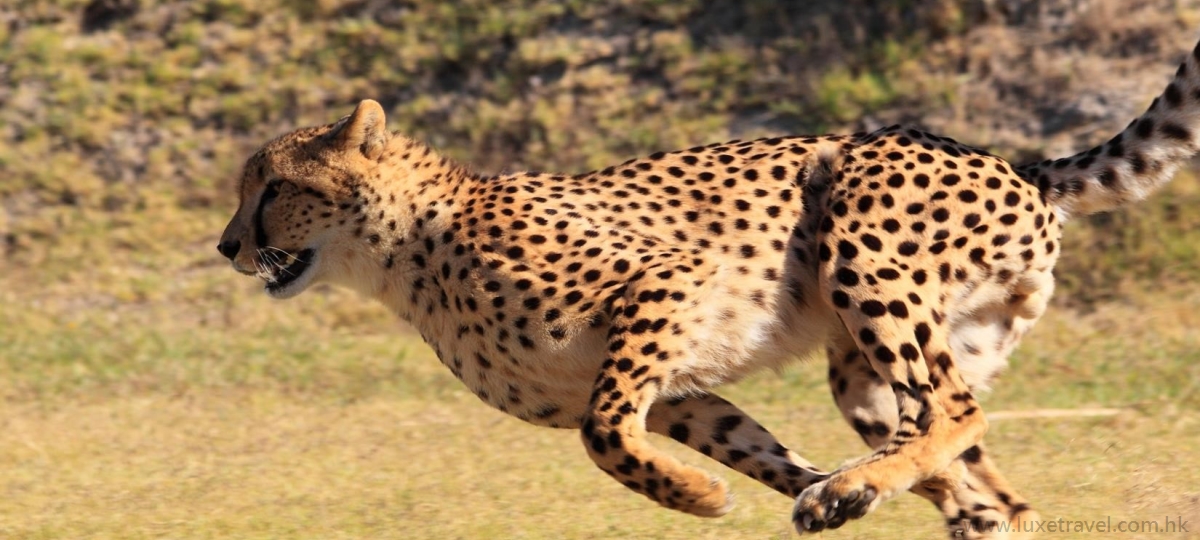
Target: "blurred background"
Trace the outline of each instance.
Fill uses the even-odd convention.
[[[775,0],[411,0],[6,0],[0,4],[0,538],[788,538],[790,501],[680,449],[679,457],[726,475],[739,493],[739,507],[725,519],[703,520],[659,509],[596,471],[572,433],[531,428],[487,408],[459,387],[415,335],[376,305],[324,286],[288,302],[268,301],[256,282],[233,273],[215,252],[218,235],[237,204],[233,188],[242,162],[262,141],[298,126],[332,122],[369,96],[386,106],[390,125],[486,172],[527,169],[581,172],[652,152],[741,137],[870,129],[902,121],[1020,160],[1060,156],[1106,140],[1147,107],[1200,36],[1200,1],[1192,0]],[[1138,207],[1069,224],[1054,308],[1014,356],[1011,369],[984,402],[989,411],[1117,409],[1115,416],[997,419],[988,438],[1004,469],[1047,519],[1154,521],[1180,515],[1200,530],[1200,290],[1200,182],[1189,168],[1164,191]],[[820,359],[734,386],[727,393],[802,454],[826,468],[865,451],[831,405]],[[942,536],[940,515],[924,501],[906,495],[828,538],[933,538]]]

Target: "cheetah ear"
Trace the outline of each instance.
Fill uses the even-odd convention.
[[[366,99],[359,103],[352,114],[339,122],[330,135],[343,150],[358,150],[370,159],[379,159],[391,136],[386,127],[386,117],[382,107],[377,101]]]

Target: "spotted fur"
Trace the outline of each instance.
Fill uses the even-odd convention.
[[[988,427],[974,393],[987,385],[1047,306],[1063,218],[1105,210],[1142,198],[1196,151],[1196,130],[1200,124],[1200,47],[1146,114],[1106,144],[1069,158],[1020,166],[947,138],[895,125],[872,133],[737,140],[648,156],[584,174],[477,174],[420,143],[385,129],[384,110],[370,99],[336,124],[298,130],[269,142],[247,162],[240,184],[240,205],[218,246],[238,270],[264,278],[269,294],[286,299],[318,281],[342,284],[377,299],[415,326],[449,370],[486,403],[532,424],[579,430],[587,453],[607,475],[662,505],[702,516],[722,515],[732,502],[723,481],[656,450],[645,433],[661,433],[796,499],[793,519],[801,533],[837,527],[909,489],[939,506],[954,537],[998,537],[987,526],[1033,518],[1033,512],[996,469],[980,441]],[[833,472],[822,472],[786,447],[737,407],[712,393],[716,387],[824,348],[828,352],[830,385],[841,412],[874,452]]]

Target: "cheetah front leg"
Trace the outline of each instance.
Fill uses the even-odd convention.
[[[936,291],[929,287],[913,287],[907,296],[899,298],[880,297],[881,293],[859,285],[861,276],[873,274],[875,268],[842,255],[824,270],[827,281],[822,286],[866,361],[892,391],[896,401],[897,429],[890,434],[888,442],[870,455],[838,470],[828,479],[809,487],[798,497],[792,519],[800,533],[838,527],[847,520],[861,517],[883,502],[943,473],[961,453],[978,444],[987,430],[987,421],[956,367],[949,345]]]
[[[581,430],[582,438],[590,456],[600,469],[629,488],[666,507],[705,517],[724,515],[732,506],[732,499],[724,481],[697,468],[686,465],[654,448],[647,439],[647,417],[660,392],[671,384],[674,370],[686,365],[692,358],[686,347],[686,332],[667,330],[668,324],[651,324],[657,320],[669,321],[686,297],[681,291],[669,296],[663,282],[646,291],[637,291],[631,283],[627,294],[614,300],[611,309],[607,357],[597,378]]]
[[[1011,540],[1023,537],[1021,522],[1030,522],[1037,519],[1037,514],[1021,496],[1014,491],[980,443],[964,452],[955,462],[966,468],[965,474],[952,485],[927,482],[914,486],[911,491],[933,503],[944,514],[950,539]],[[873,450],[885,446],[898,428],[898,414],[893,394],[849,339],[829,347],[829,384],[834,398],[844,418]]]
[[[652,408],[647,419],[647,428],[652,432],[668,436],[785,495],[794,498],[810,485],[829,476],[779,442],[770,432],[733,404],[713,393],[659,401]]]

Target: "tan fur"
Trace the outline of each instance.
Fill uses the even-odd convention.
[[[720,516],[732,503],[724,482],[655,450],[645,433],[660,432],[796,499],[794,521],[801,532],[837,527],[909,489],[941,507],[952,534],[999,538],[986,525],[1032,518],[1032,511],[1000,475],[980,444],[988,426],[973,393],[990,382],[1050,300],[1062,217],[1141,197],[1175,162],[1194,151],[1196,57],[1189,58],[1161,102],[1119,142],[1067,159],[1067,165],[1037,164],[1021,167],[946,138],[896,126],[851,136],[787,137],[721,143],[647,157],[576,176],[532,173],[484,176],[454,163],[422,144],[386,130],[383,108],[369,99],[338,123],[295,131],[268,143],[248,161],[240,185],[240,205],[219,247],[239,271],[260,276],[273,297],[290,298],[317,281],[341,284],[379,300],[416,328],[451,372],[486,403],[530,423],[578,430],[595,464],[626,486],[666,506],[702,516]],[[830,386],[844,415],[875,452],[830,473],[819,471],[734,406],[712,393],[716,387],[823,347],[830,357]],[[1073,166],[1084,179],[1074,182],[1064,173]]]

